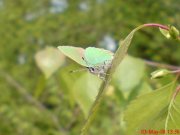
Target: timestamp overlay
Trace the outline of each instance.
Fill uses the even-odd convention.
[[[163,129],[158,130],[152,129],[141,129],[143,130],[139,130],[140,135],[163,135],[167,134],[170,135],[168,134],[173,135],[178,135],[179,134],[180,135],[180,129],[171,129],[167,130]]]

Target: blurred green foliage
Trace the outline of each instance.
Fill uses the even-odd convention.
[[[75,0],[44,0],[40,1],[32,0],[0,0],[0,47],[0,122],[0,134],[5,135],[9,135],[13,134],[18,135],[22,134],[31,135],[77,135],[82,127],[85,117],[97,91],[96,86],[93,82],[97,83],[98,78],[85,72],[69,74],[70,70],[79,68],[78,65],[69,66],[70,60],[62,64],[59,70],[48,79],[45,79],[43,75],[36,65],[35,60],[35,54],[47,46],[71,45],[84,47],[91,46],[99,46],[104,36],[109,35],[116,41],[123,39],[132,29],[144,23],[155,22],[163,24],[171,24],[180,29],[179,19],[180,21],[179,8],[180,1],[174,0],[170,0],[166,1],[162,0],[157,1],[141,0]],[[109,88],[107,94],[102,103],[94,123],[90,130],[90,134],[101,134],[105,135],[120,134],[123,130],[123,124],[121,120],[123,110],[125,109],[127,104],[139,94],[146,93],[152,90],[152,88],[159,87],[172,79],[171,76],[158,82],[149,80],[145,71],[143,64],[140,64],[144,74],[138,73],[139,77],[134,83],[132,88],[125,84],[123,79],[116,77]],[[166,39],[155,29],[146,28],[137,33],[130,48],[129,53],[134,56],[174,64],[180,64],[179,59],[180,48],[175,41],[170,41]],[[125,66],[126,71],[119,73],[121,75],[126,72],[131,73],[134,69],[131,68],[133,61],[129,65]],[[128,92],[123,92],[122,88],[127,88]],[[139,72],[139,66],[136,70]],[[135,77],[137,75],[131,74]]]

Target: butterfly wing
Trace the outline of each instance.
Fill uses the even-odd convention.
[[[86,62],[87,62],[88,66],[88,67],[92,67],[97,65],[102,64],[106,61],[111,61],[113,58],[114,53],[113,55],[113,53],[107,50],[102,49],[93,47],[89,47],[85,49],[85,54],[84,54]]]
[[[83,66],[87,67],[87,66],[86,62],[81,58],[85,56],[84,55],[85,50],[84,49],[79,47],[65,46],[58,46],[58,48],[63,54],[79,64]]]

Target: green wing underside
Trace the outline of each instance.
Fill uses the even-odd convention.
[[[58,48],[63,54],[76,62],[81,65],[87,67],[87,63],[81,58],[85,56],[84,55],[85,50],[83,48],[70,46],[59,46]]]
[[[81,65],[87,67],[91,67],[98,66],[102,64],[104,64],[104,62],[111,61],[113,58],[113,53],[107,50],[102,49],[93,47],[89,47],[84,50],[83,48],[70,46],[59,46],[58,48],[63,54],[76,62]],[[84,61],[83,59],[84,57]]]
[[[85,54],[84,54],[86,62],[87,62],[88,67],[91,67],[102,64],[107,61],[111,61],[113,58],[113,53],[107,50],[102,49],[93,47],[89,47],[85,49]]]

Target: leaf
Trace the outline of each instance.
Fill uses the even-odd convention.
[[[68,96],[67,97],[69,101],[70,105],[74,105],[74,101],[75,101],[73,92],[72,90],[73,86],[80,77],[87,72],[89,71],[85,71],[72,73],[69,72],[73,70],[77,70],[82,67],[79,67],[81,66],[74,64],[70,64],[72,65],[69,65],[60,69],[58,73],[58,79],[60,86],[61,84],[61,89],[64,93],[64,96]]]
[[[74,103],[74,101],[79,104],[85,116],[87,116],[90,107],[94,101],[98,91],[97,91],[100,85],[101,81],[98,77],[89,73],[88,70],[80,72],[72,73],[68,72],[74,69],[76,70],[77,69],[81,67],[77,67],[79,66],[73,64],[61,69],[59,72],[59,82],[63,91],[67,97],[71,105],[75,104]]]
[[[133,88],[132,92],[131,90],[128,96],[128,101],[134,100],[138,95],[141,95],[151,92],[152,90],[151,86],[144,80],[143,82],[143,80],[134,88]]]
[[[57,71],[58,68],[64,64],[65,60],[65,59],[64,55],[61,54],[58,50],[58,49],[51,47],[46,47],[46,48],[36,53],[35,58],[36,63],[40,70],[42,71],[46,78],[48,78],[56,71]]]
[[[145,129],[148,130],[154,129],[152,130],[158,130],[165,129],[166,121],[168,114],[168,108],[170,105],[170,99],[172,95],[172,93],[175,88],[174,89],[175,83],[175,81],[159,89],[147,94],[145,94],[139,97],[135,100],[129,105],[127,110],[124,112],[125,116],[124,115],[124,120],[126,124],[126,131],[127,135],[138,135],[142,132],[140,131]],[[170,110],[170,114],[172,115],[172,118],[175,117],[174,119],[176,122],[176,128],[175,126],[173,127],[174,124],[171,119],[171,121],[169,121],[168,129],[180,128],[180,118],[176,116],[179,115],[180,107],[180,102],[175,102],[178,104],[175,111],[175,109]],[[180,95],[177,100],[179,101]]]
[[[168,109],[168,111],[166,119],[165,128],[166,130],[170,130],[175,128],[176,129],[180,129],[180,116],[179,118],[180,112],[180,96],[179,92],[180,88],[179,90],[180,87],[178,87],[177,86],[176,91],[177,92],[173,93],[173,97],[170,102]]]
[[[122,61],[126,55],[127,53],[127,51],[129,47],[135,32],[141,28],[141,27],[142,26],[138,27],[132,31],[131,32],[124,40],[120,42],[120,45],[116,52],[113,60],[112,63],[111,69],[109,71],[111,74],[115,72],[116,69]]]
[[[136,87],[140,82],[142,79],[144,75],[145,71],[145,63],[141,60],[140,59],[129,56],[126,56],[122,62],[118,67],[115,73],[114,72],[113,80],[115,84],[120,90],[128,92],[129,91]]]
[[[75,83],[73,86],[72,91],[75,99],[78,103],[82,109],[86,117],[87,117],[89,110],[97,95],[99,86],[100,86],[101,80],[97,77],[96,76],[91,74],[87,72],[81,76]]]

